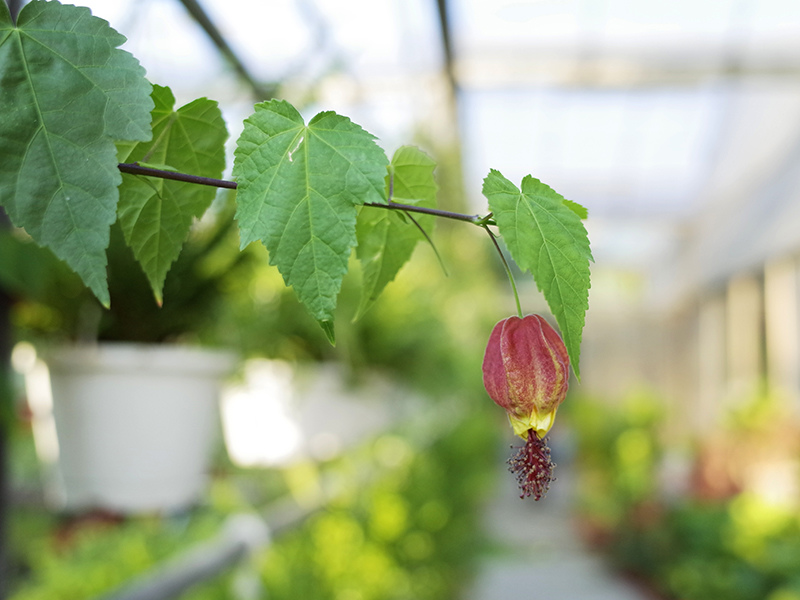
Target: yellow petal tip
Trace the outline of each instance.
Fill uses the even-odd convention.
[[[535,410],[528,418],[521,418],[509,413],[509,420],[514,431],[514,433],[523,439],[527,439],[528,431],[532,429],[536,431],[537,435],[540,439],[546,435],[552,427],[554,423],[557,410],[555,410],[540,416]]]

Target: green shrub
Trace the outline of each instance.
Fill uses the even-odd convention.
[[[569,415],[579,440],[579,505],[583,518],[602,528],[607,549],[618,567],[648,580],[666,596],[682,600],[792,600],[800,597],[800,518],[793,507],[769,502],[753,492],[743,492],[726,499],[701,500],[690,497],[665,498],[657,483],[662,444],[660,440],[660,411],[655,400],[640,395],[617,406],[583,400],[572,403]],[[776,428],[786,424],[786,419],[767,419],[760,416],[775,414],[773,405],[760,400],[747,419],[731,419],[736,439],[756,443],[755,432],[774,442]]]
[[[577,396],[564,405],[564,412],[568,422],[574,430],[577,442],[578,484],[578,509],[582,517],[603,529],[614,529],[624,525],[635,507],[645,505],[657,496],[657,469],[663,450],[658,432],[663,416],[661,405],[657,398],[650,394],[639,392],[631,395],[617,405]]]
[[[271,600],[290,599],[322,600],[329,598],[392,599],[409,598],[438,600],[455,597],[481,547],[480,504],[490,486],[496,434],[492,421],[479,412],[451,424],[452,429],[430,441],[413,431],[385,435],[324,467],[325,473],[344,482],[344,492],[298,528],[279,538],[251,564],[235,569],[186,592],[184,600],[219,600],[235,598],[241,575],[255,576]],[[83,600],[97,597],[161,565],[167,560],[218,534],[228,514],[254,509],[254,501],[262,508],[291,485],[292,469],[286,471],[287,484],[277,483],[274,471],[251,470],[217,476],[206,505],[178,518],[131,518],[119,523],[100,520],[71,529],[59,525],[56,518],[40,511],[16,509],[14,515],[16,547],[18,557],[29,573],[14,589],[12,600]]]
[[[495,439],[491,421],[478,415],[463,421],[451,432],[431,445],[416,448],[404,437],[382,436],[358,458],[361,467],[381,473],[368,487],[351,495],[310,519],[299,529],[289,534],[266,553],[261,562],[263,581],[271,600],[304,598],[310,600],[358,598],[362,600],[425,599],[438,600],[455,597],[469,574],[482,542],[479,519],[481,502],[489,488]]]
[[[30,575],[12,593],[12,600],[76,600],[94,598],[153,568],[180,551],[215,535],[222,523],[222,517],[209,510],[201,510],[187,518],[163,519],[150,518],[132,519],[120,524],[98,522],[81,526],[72,532],[63,528],[49,529],[43,536],[40,527],[29,523],[41,535],[27,545],[24,558]],[[224,577],[209,583],[190,597],[196,600],[226,597],[228,578]],[[29,521],[37,520],[35,516],[28,514]]]

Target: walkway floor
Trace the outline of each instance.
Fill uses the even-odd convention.
[[[484,559],[472,588],[466,595],[464,600],[648,600],[648,596],[631,584],[615,575],[600,557],[590,552],[579,539],[570,518],[570,503],[573,496],[569,473],[559,465],[556,470],[557,479],[545,499],[535,503],[532,499],[520,500],[514,477],[505,471],[498,479],[497,497],[490,503],[486,516],[486,528],[493,540],[502,550]]]

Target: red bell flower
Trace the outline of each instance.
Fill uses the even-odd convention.
[[[543,439],[553,425],[558,407],[566,397],[569,380],[569,360],[566,348],[559,334],[540,315],[530,315],[523,318],[513,316],[499,322],[491,332],[483,363],[483,380],[487,392],[494,402],[506,410],[514,432],[527,441],[519,454],[510,461],[512,472],[516,473],[524,496],[533,495],[537,500],[544,496],[552,479],[553,464],[550,460],[550,451]]]

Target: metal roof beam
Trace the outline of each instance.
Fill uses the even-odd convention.
[[[227,62],[233,67],[236,72],[252,91],[255,97],[260,100],[265,100],[271,98],[273,94],[270,88],[257,80],[239,57],[230,46],[225,38],[197,0],[179,0],[190,15],[202,28]]]

